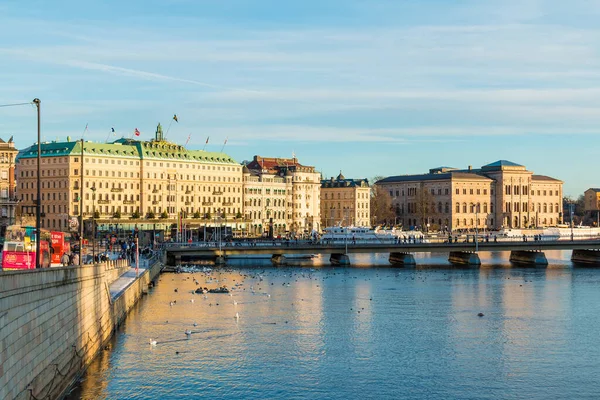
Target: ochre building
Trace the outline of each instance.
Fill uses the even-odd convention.
[[[268,233],[269,227],[272,223],[274,233],[279,234],[286,232],[309,233],[313,230],[320,230],[320,173],[316,171],[314,166],[306,166],[299,163],[297,158],[269,158],[256,155],[246,166],[244,170],[244,207],[245,219],[249,224],[248,231],[261,234]]]
[[[432,168],[428,174],[415,175],[393,176],[375,182],[389,192],[397,217],[398,224],[402,224],[406,228],[412,226],[445,230],[472,229],[476,227],[482,229],[519,228],[552,226],[562,222],[563,215],[562,204],[562,181],[551,177],[535,174],[524,166],[505,160],[501,160],[476,169],[470,168],[462,170],[448,167]]]
[[[321,223],[323,227],[336,226],[370,226],[370,187],[367,179],[347,179],[341,173],[335,178],[321,181]]]
[[[94,211],[99,222],[133,222],[140,218],[154,220],[176,219],[178,215],[202,217],[206,215],[217,215],[227,221],[242,212],[242,166],[226,154],[186,149],[182,146],[167,141],[162,138],[162,130],[159,124],[155,140],[148,141],[122,139],[109,143],[102,143],[74,141],[41,143],[41,197],[42,227],[50,229],[67,230],[70,222],[82,212],[84,220],[91,219]],[[16,172],[18,187],[19,209],[24,216],[35,216],[35,205],[37,177],[37,144],[20,151],[16,161]],[[83,191],[81,184],[83,170]]]

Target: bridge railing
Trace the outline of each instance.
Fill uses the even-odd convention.
[[[600,236],[594,235],[566,236],[547,236],[535,234],[508,237],[491,234],[473,234],[449,235],[445,236],[435,235],[426,235],[384,239],[380,238],[360,238],[304,240],[283,240],[279,239],[269,240],[262,239],[238,241],[220,242],[216,241],[200,242],[177,242],[165,243],[164,250],[186,248],[191,249],[195,248],[202,249],[268,247],[326,246],[383,245],[394,245],[435,244],[461,244],[470,243],[475,244],[476,239],[479,243],[504,243],[543,242],[599,240]]]

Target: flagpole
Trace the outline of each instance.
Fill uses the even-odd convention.
[[[169,125],[167,129],[167,131],[164,138],[162,139],[165,139],[165,141],[169,133],[171,125],[172,125],[173,119],[171,119]]]
[[[228,138],[228,136],[225,140],[225,141],[221,149],[221,152],[223,152],[223,150],[227,142]]]
[[[209,138],[209,136],[206,140],[205,145],[203,147],[202,151],[204,151],[206,147],[207,143],[208,145]]]

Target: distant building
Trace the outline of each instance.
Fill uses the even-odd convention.
[[[321,223],[323,227],[334,226],[338,225],[347,226],[351,225],[358,226],[370,226],[370,189],[368,179],[346,179],[341,172],[337,177],[321,181]]]
[[[584,212],[596,212],[600,211],[600,188],[590,188],[584,192]]]
[[[563,215],[562,202],[562,181],[544,175],[536,175],[524,166],[505,160],[501,160],[476,169],[470,168],[462,170],[448,167],[432,168],[428,174],[396,176],[385,178],[375,183],[389,191],[396,214],[402,222],[404,227],[419,226],[451,230],[481,228],[479,229],[522,228],[540,226],[551,226],[562,222]]]
[[[316,171],[314,166],[306,166],[299,163],[297,158],[269,158],[256,155],[246,166],[244,170],[244,204],[245,220],[250,223],[249,232],[268,233],[271,225],[275,233],[283,233],[287,231],[299,233],[304,233],[320,229],[320,181],[321,175]]]
[[[0,138],[0,234],[4,234],[5,227],[15,222],[15,214],[17,203],[15,192],[16,187],[15,180],[15,161],[18,151],[14,146],[13,138],[12,137],[6,142]]]

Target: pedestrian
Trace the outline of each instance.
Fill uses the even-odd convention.
[[[68,266],[70,260],[69,255],[68,253],[64,253],[61,258],[61,264],[64,266]]]
[[[80,266],[79,254],[75,253],[73,255],[72,261],[72,265],[78,266],[79,264]]]

